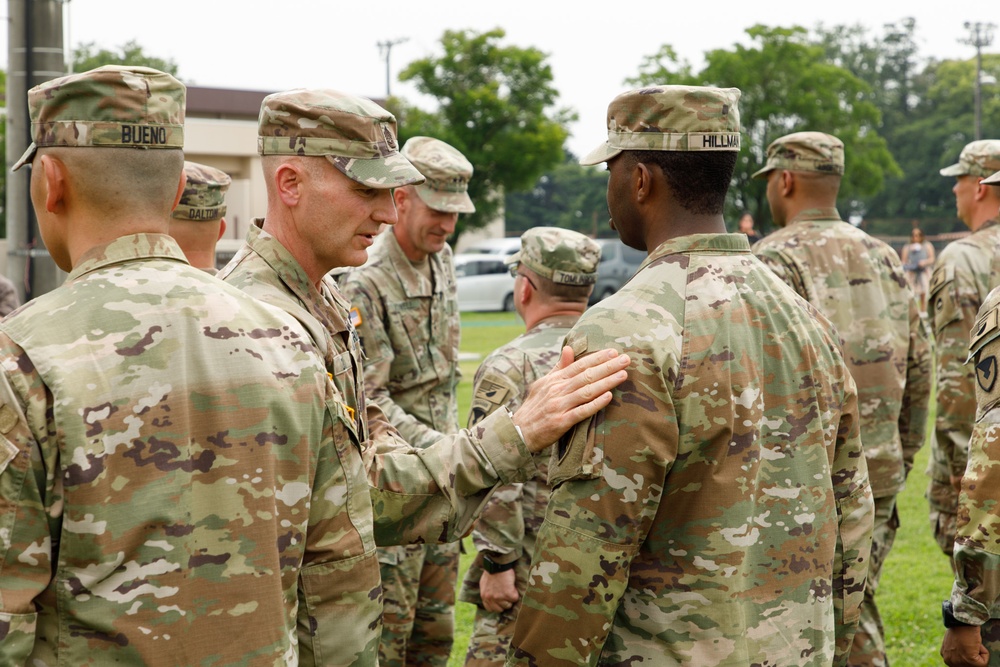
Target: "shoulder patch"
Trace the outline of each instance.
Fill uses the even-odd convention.
[[[984,345],[1000,335],[1000,306],[991,309],[977,319],[971,333],[969,349],[970,351],[970,357],[974,356]]]
[[[991,354],[976,360],[976,374],[977,382],[981,390],[988,394],[991,392],[996,384],[997,366],[997,360],[995,355]]]
[[[575,336],[571,339],[568,337],[564,344],[571,346],[574,355],[574,359],[577,359],[584,355],[588,350],[588,342],[587,338],[584,334],[583,336]]]
[[[350,310],[350,320],[353,327],[358,328],[362,323],[362,317],[360,311],[358,307],[352,307]]]
[[[954,279],[954,267],[951,265],[940,265],[933,271],[929,287],[929,293],[933,294]]]
[[[507,404],[510,398],[510,389],[487,374],[476,385],[471,405],[469,423],[471,427],[495,411],[500,407]]]

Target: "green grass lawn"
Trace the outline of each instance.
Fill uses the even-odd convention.
[[[886,631],[890,663],[898,667],[938,666],[943,664],[938,655],[943,630],[939,604],[950,594],[952,578],[948,560],[938,549],[932,537],[928,519],[927,502],[923,496],[928,482],[925,473],[929,450],[926,446],[919,453],[906,488],[899,498],[900,529],[894,546],[885,565],[878,600]],[[459,386],[459,416],[463,420],[467,417],[471,400],[472,379],[481,359],[490,352],[523,332],[523,325],[514,313],[464,313],[462,317],[462,352],[478,358],[460,363],[463,379]],[[474,606],[460,601],[457,605],[455,643],[449,667],[462,666],[474,615]],[[472,556],[466,553],[462,560],[459,583]],[[472,552],[471,543],[466,540],[467,551]]]

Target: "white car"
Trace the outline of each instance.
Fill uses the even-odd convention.
[[[470,254],[462,253],[454,256],[458,303],[461,311],[514,311],[513,291],[514,287],[514,280],[504,262],[507,255],[491,254]]]
[[[499,238],[486,239],[472,243],[467,247],[461,250],[461,254],[470,255],[494,255],[506,257],[519,251],[521,244],[520,237],[505,237]]]

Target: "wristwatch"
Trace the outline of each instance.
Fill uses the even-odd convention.
[[[497,574],[512,569],[516,566],[516,559],[507,563],[497,563],[489,558],[490,557],[484,553],[482,556],[482,564],[485,571],[490,574]]]
[[[947,600],[942,603],[942,609],[943,621],[945,628],[970,627],[974,625],[963,622],[954,617],[953,612],[953,606],[950,600]]]

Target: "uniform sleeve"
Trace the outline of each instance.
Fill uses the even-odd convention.
[[[432,543],[457,541],[471,529],[473,522],[497,485],[525,481],[537,475],[537,469],[528,450],[506,410],[498,410],[472,428],[444,437],[431,446],[421,449],[400,444],[398,439],[374,440],[365,450],[367,468],[374,515],[376,543],[380,546],[426,542]],[[371,431],[377,434],[380,430],[376,425]]]
[[[856,388],[852,379],[847,375],[845,398],[838,429],[831,473],[834,495],[837,506],[838,534],[833,573],[835,625],[835,665],[846,665],[847,660],[860,617],[870,559],[874,518],[874,503],[867,471],[867,464],[862,448]]]
[[[1000,523],[996,508],[1000,495],[1000,470],[996,464],[1000,457],[1000,383],[997,378],[1000,349],[1000,309],[996,309],[996,299],[991,294],[982,317],[975,325],[972,341],[973,358],[978,412],[970,443],[967,469],[963,475],[958,504],[957,531],[954,553],[956,577],[951,598],[956,618],[965,622],[980,625],[995,616],[995,610],[1000,600],[1000,546],[996,538]]]
[[[972,369],[965,363],[968,356],[969,336],[981,302],[972,269],[964,257],[954,253],[942,253],[931,280],[928,308],[935,339],[936,355],[936,415],[928,473],[930,478],[928,498],[931,513],[954,518],[957,502],[957,493],[950,480],[964,474],[975,409],[975,389]],[[939,522],[947,524],[950,520],[942,518]]]
[[[633,359],[627,380],[615,390],[612,402],[604,411],[577,426],[559,442],[548,476],[553,489],[544,522],[537,538],[532,567],[508,658],[508,665],[543,665],[555,667],[594,664],[609,635],[620,600],[628,585],[631,565],[650,529],[660,503],[660,494],[675,457],[678,439],[673,403],[660,370],[652,355],[628,351]],[[633,444],[639,441],[648,445],[640,455]],[[572,627],[571,636],[552,629]]]
[[[351,303],[351,316],[361,340],[365,355],[364,372],[365,390],[368,401],[377,405],[406,442],[415,447],[422,447],[432,444],[441,438],[442,434],[424,424],[405,410],[394,401],[389,390],[391,368],[396,357],[390,337],[387,312],[384,304],[370,277],[361,272],[352,272],[344,282],[343,291]]]
[[[777,248],[771,246],[765,242],[760,242],[753,247],[754,254],[778,277],[798,294],[809,301],[808,289],[802,274],[794,262]]]
[[[905,384],[898,423],[903,455],[905,473],[908,475],[914,464],[914,458],[926,439],[926,432],[932,380],[933,376],[931,347],[926,327],[921,319],[916,300],[911,298],[909,316],[909,343]]]
[[[522,543],[524,536],[524,523],[522,507],[523,486],[520,482],[499,487],[486,503],[471,535],[477,551],[492,553],[494,562],[505,563],[515,561],[522,556]],[[520,404],[526,391],[520,374],[515,375],[521,382],[514,381],[514,374],[501,372],[493,366],[492,358],[487,358],[479,368],[475,376],[469,420],[470,428],[503,406],[514,411]]]
[[[33,601],[50,585],[53,569],[52,536],[56,534],[62,500],[55,483],[62,478],[55,469],[57,458],[47,431],[45,416],[51,402],[47,391],[26,355],[4,336],[0,336],[0,363],[4,369],[0,376],[0,510],[0,663],[7,665],[25,665],[34,646],[37,615]]]

